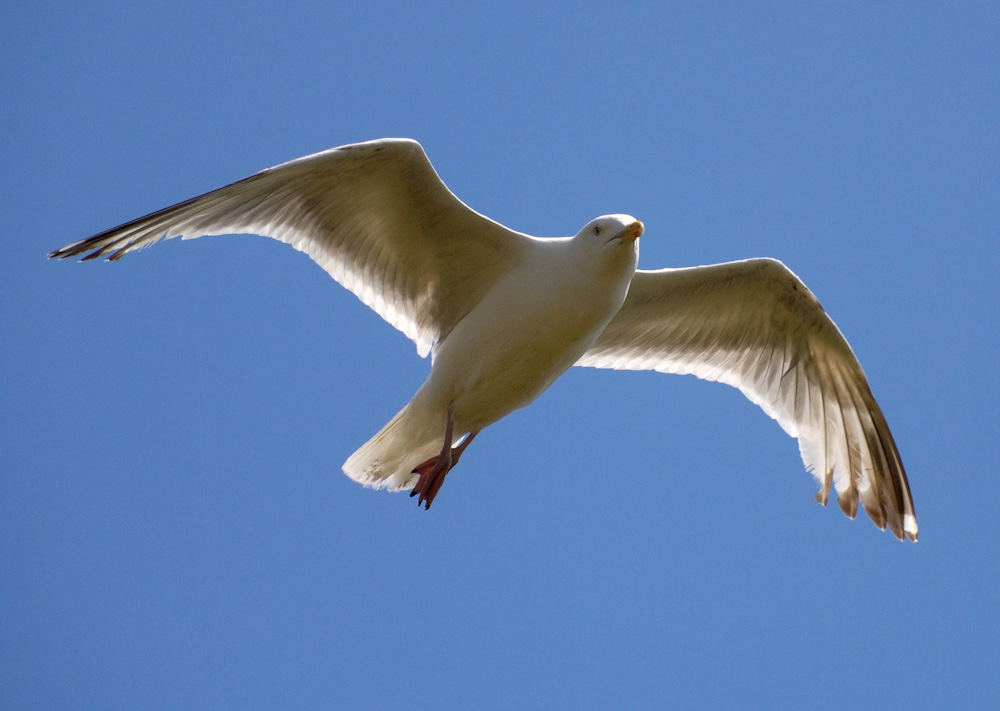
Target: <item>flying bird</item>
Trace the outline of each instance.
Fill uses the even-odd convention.
[[[534,400],[571,366],[682,373],[735,386],[797,439],[804,464],[819,482],[818,501],[825,505],[832,488],[843,512],[853,519],[860,501],[874,525],[915,541],[918,530],[907,479],[889,428],[850,346],[807,287],[779,260],[761,258],[697,267],[649,271],[636,269],[643,223],[628,215],[606,215],[589,222],[575,237],[539,238],[514,231],[466,207],[441,181],[418,142],[407,139],[384,139],[338,147],[282,164],[52,252],[48,257],[116,260],[163,239],[237,233],[267,235],[306,253],[336,280],[414,342],[421,357],[431,356],[431,373],[410,401],[342,466],[347,476],[369,487],[408,491],[429,509],[448,474],[481,430]]]

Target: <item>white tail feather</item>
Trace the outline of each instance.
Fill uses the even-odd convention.
[[[350,456],[343,466],[344,473],[352,479],[368,487],[396,491],[412,489],[419,477],[411,471],[418,465],[438,453],[441,445],[440,440],[444,427],[428,427],[436,418],[413,416],[411,402],[400,411],[366,443]]]

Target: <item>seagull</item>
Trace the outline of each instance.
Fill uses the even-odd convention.
[[[415,344],[420,357],[431,356],[430,374],[411,400],[342,466],[348,477],[369,487],[408,491],[427,509],[469,444],[486,427],[532,402],[572,365],[686,374],[735,386],[797,440],[805,467],[818,480],[817,500],[825,506],[832,488],[845,515],[855,518],[859,500],[874,525],[916,542],[918,530],[907,478],[890,430],[850,345],[804,283],[779,260],[760,258],[690,268],[636,269],[643,223],[623,213],[597,217],[573,237],[538,238],[512,230],[470,209],[445,186],[417,141],[393,138],[341,146],[287,162],[51,252],[49,258],[116,259],[163,239],[225,234],[259,234],[284,242],[303,252]]]

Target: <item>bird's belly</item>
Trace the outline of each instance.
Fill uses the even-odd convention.
[[[587,347],[576,348],[551,340],[547,342],[510,342],[503,347],[494,349],[478,362],[474,368],[456,382],[449,402],[456,421],[463,429],[478,430],[527,405],[535,399],[581,356]]]
[[[436,407],[453,411],[457,431],[479,430],[533,401],[587,350],[619,307],[624,294],[595,294],[583,285],[577,290],[572,283],[541,287],[534,281],[529,287],[515,280],[500,285],[461,321],[438,350],[432,371],[422,390]]]

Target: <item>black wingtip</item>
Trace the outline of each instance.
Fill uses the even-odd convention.
[[[81,249],[78,244],[73,244],[52,251],[47,254],[47,258],[63,260],[76,257],[86,252],[86,249]],[[81,262],[91,258],[93,255],[89,255],[81,258]]]

